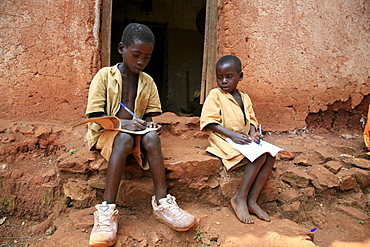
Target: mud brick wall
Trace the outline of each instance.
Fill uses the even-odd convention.
[[[266,129],[280,130],[295,129],[305,127],[308,114],[327,110],[328,106],[336,102],[346,102],[350,104],[350,109],[354,109],[370,91],[370,1],[339,0],[327,1],[316,0],[310,1],[263,1],[257,0],[245,1],[219,1],[218,8],[219,16],[217,58],[226,54],[233,54],[238,56],[242,59],[243,65],[244,79],[241,86],[251,97],[258,117]]]
[[[0,54],[1,58],[0,67],[0,89],[2,93],[0,106],[1,118],[16,120],[34,121],[61,122],[66,124],[79,122],[84,115],[88,86],[92,76],[96,72],[98,48],[98,41],[94,36],[94,28],[95,18],[94,13],[95,1],[91,0],[67,1],[58,0],[54,1],[31,0],[27,1],[8,0],[0,2]]]
[[[244,0],[238,1],[218,0],[217,58],[225,54],[235,54],[242,59],[245,78],[241,83],[241,88],[251,96],[257,116],[266,131],[278,131],[298,129],[306,127],[308,115],[327,111],[332,106],[342,102],[350,111],[360,104],[365,105],[364,98],[370,91],[370,31],[370,1],[335,0],[331,1],[276,1]],[[2,94],[0,101],[1,118],[16,121],[45,122],[70,125],[78,122],[84,118],[88,87],[92,77],[100,67],[99,36],[100,0],[56,1],[31,0],[26,2],[10,0],[0,2],[0,90]]]

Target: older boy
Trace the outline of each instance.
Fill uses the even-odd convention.
[[[138,135],[115,131],[104,130],[97,123],[89,123],[87,139],[90,150],[99,150],[104,158],[108,160],[108,166],[104,198],[104,202],[95,206],[97,210],[94,214],[94,226],[90,236],[90,246],[112,246],[116,241],[116,237],[118,218],[118,211],[115,204],[117,194],[127,157],[132,156],[143,169],[150,169],[153,179],[155,194],[152,198],[153,214],[161,221],[178,231],[185,231],[191,228],[195,222],[195,217],[187,213],[178,207],[174,197],[166,194],[167,187],[165,177],[165,171],[159,136],[156,131],[151,131],[143,135]],[[117,116],[121,121],[121,128],[131,130],[142,130],[148,127],[161,128],[157,123],[152,121],[152,116],[161,114],[161,106],[156,86],[152,78],[142,71],[150,60],[154,46],[154,35],[148,27],[142,24],[132,23],[125,28],[121,41],[118,46],[118,51],[122,56],[123,62],[111,67],[103,68],[96,74],[91,83],[89,93],[86,114],[89,118],[108,116]],[[141,150],[145,151],[149,164],[149,168],[142,160]],[[133,117],[125,108],[120,107],[120,101],[131,110],[138,118]]]
[[[248,95],[237,88],[238,83],[243,79],[243,74],[240,59],[235,56],[228,55],[219,59],[216,65],[216,73],[218,88],[212,89],[209,94],[204,103],[201,116],[200,125],[201,129],[210,133],[209,139],[210,145],[207,149],[208,152],[220,157],[227,170],[231,170],[239,166],[246,164],[245,171],[237,195],[231,199],[231,204],[239,220],[244,223],[254,223],[249,213],[253,213],[263,220],[270,221],[269,217],[257,204],[257,199],[264,185],[268,178],[274,164],[275,158],[266,153],[262,155],[253,162],[248,161],[238,150],[236,150],[224,139],[228,137],[238,144],[247,144],[253,141],[259,143],[263,136],[255,131],[258,123],[253,110],[251,101]]]

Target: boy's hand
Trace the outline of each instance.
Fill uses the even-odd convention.
[[[149,123],[148,121],[146,127],[149,128],[158,128],[162,126],[157,123],[153,121],[150,121]]]
[[[163,128],[162,130],[162,125],[160,125],[156,122],[152,121],[151,122],[147,122],[147,128],[157,128],[157,132],[158,134],[162,132]]]
[[[121,118],[121,128],[130,130],[134,131],[141,130],[145,129],[147,125],[147,122],[141,119],[123,120]]]
[[[252,139],[249,137],[245,135],[234,132],[233,134],[228,137],[234,142],[238,144],[248,144],[252,142]]]
[[[264,136],[262,134],[258,133],[254,133],[252,137],[252,141],[253,141],[258,144],[260,144],[260,141],[263,140]]]

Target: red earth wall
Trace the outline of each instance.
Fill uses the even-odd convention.
[[[226,54],[231,54],[239,56],[243,63],[244,79],[239,86],[250,95],[258,118],[267,130],[291,130],[306,127],[306,119],[309,114],[325,111],[336,102],[349,102],[349,108],[353,109],[361,103],[366,95],[370,94],[370,1],[337,0],[329,1],[316,0],[312,1],[261,1],[257,0],[243,1],[219,0],[218,9],[218,51],[217,58]]]
[[[83,118],[87,95],[88,85],[98,65],[98,49],[94,39],[94,0],[66,1],[46,1],[36,0],[26,1],[8,0],[0,2],[0,55],[3,59],[0,63],[0,90],[2,94],[0,108],[1,118],[12,120],[50,122],[69,124],[78,122]]]
[[[257,116],[266,131],[277,131],[298,129],[306,126],[306,119],[309,114],[325,111],[336,102],[350,102],[350,110],[358,106],[369,93],[370,53],[369,32],[370,22],[369,1],[336,0],[332,1],[273,1],[243,0],[239,1],[219,0],[218,4],[217,57],[227,54],[235,54],[243,60],[244,79],[239,86],[251,96]],[[95,3],[99,0],[60,1],[46,1],[34,0],[23,2],[9,0],[0,2],[0,54],[2,58],[0,65],[0,91],[3,92],[0,102],[1,118],[15,121],[50,122],[69,125],[80,121],[84,116],[89,81],[100,66],[99,47],[99,11],[95,10]]]

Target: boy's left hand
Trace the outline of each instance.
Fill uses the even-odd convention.
[[[152,121],[151,122],[147,122],[147,128],[157,128],[157,133],[163,132],[162,131],[162,125],[160,125],[156,122]]]

